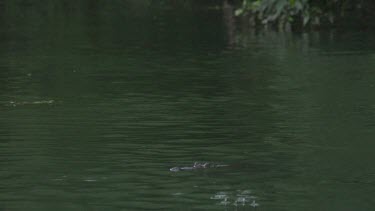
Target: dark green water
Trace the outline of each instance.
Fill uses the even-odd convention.
[[[0,5],[0,211],[22,210],[260,210],[264,211],[317,210],[337,211],[350,210],[372,210],[375,206],[375,138],[375,39],[372,32],[336,32],[299,34],[235,32],[222,10],[213,8],[203,9],[177,6],[173,9],[155,4],[149,6],[138,1],[107,1],[52,2],[3,1]],[[229,165],[228,167],[179,172],[169,172],[172,166],[192,166],[196,160]]]

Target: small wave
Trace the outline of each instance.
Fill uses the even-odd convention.
[[[252,195],[250,190],[236,190],[237,194],[232,192],[219,192],[210,197],[210,199],[217,201],[219,201],[218,205],[222,205],[226,206],[230,205],[237,206],[250,206],[254,208],[259,206],[259,202],[258,204],[255,199],[257,198],[256,196]]]
[[[49,105],[53,104],[56,102],[53,100],[41,100],[39,101],[19,101],[21,102],[14,101],[10,101],[6,104],[9,106],[13,106],[16,107],[14,106],[30,105],[44,105],[42,104]]]

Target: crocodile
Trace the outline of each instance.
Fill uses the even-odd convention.
[[[230,165],[217,164],[206,162],[201,162],[203,163],[197,162],[196,161],[193,165],[193,166],[178,167],[174,167],[170,168],[170,171],[174,172],[183,171],[189,171],[201,169],[216,168],[225,167]]]

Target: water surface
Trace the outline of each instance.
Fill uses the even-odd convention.
[[[253,32],[233,27],[230,16],[217,7],[200,8],[154,4],[148,5],[126,1],[103,2],[97,1],[78,1],[81,3],[23,3],[19,1],[3,1],[0,9],[0,210],[271,210],[370,210],[374,207],[375,179],[374,154],[375,98],[372,94],[375,90],[375,41],[371,32],[315,32],[299,34],[268,32]],[[229,167],[173,172],[168,169],[177,166],[191,166],[197,161],[221,164]]]

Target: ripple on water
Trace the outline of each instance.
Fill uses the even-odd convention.
[[[27,105],[50,105],[55,103],[55,101],[53,100],[41,100],[37,101],[10,101],[7,103],[5,104],[8,106],[14,106],[12,107]]]
[[[252,192],[249,190],[236,190],[238,191],[230,192],[218,192],[209,198],[212,200],[219,201],[217,205],[227,206],[231,205],[236,206],[250,206],[255,208],[256,207],[260,205],[254,200],[257,198],[256,196],[251,194]]]

